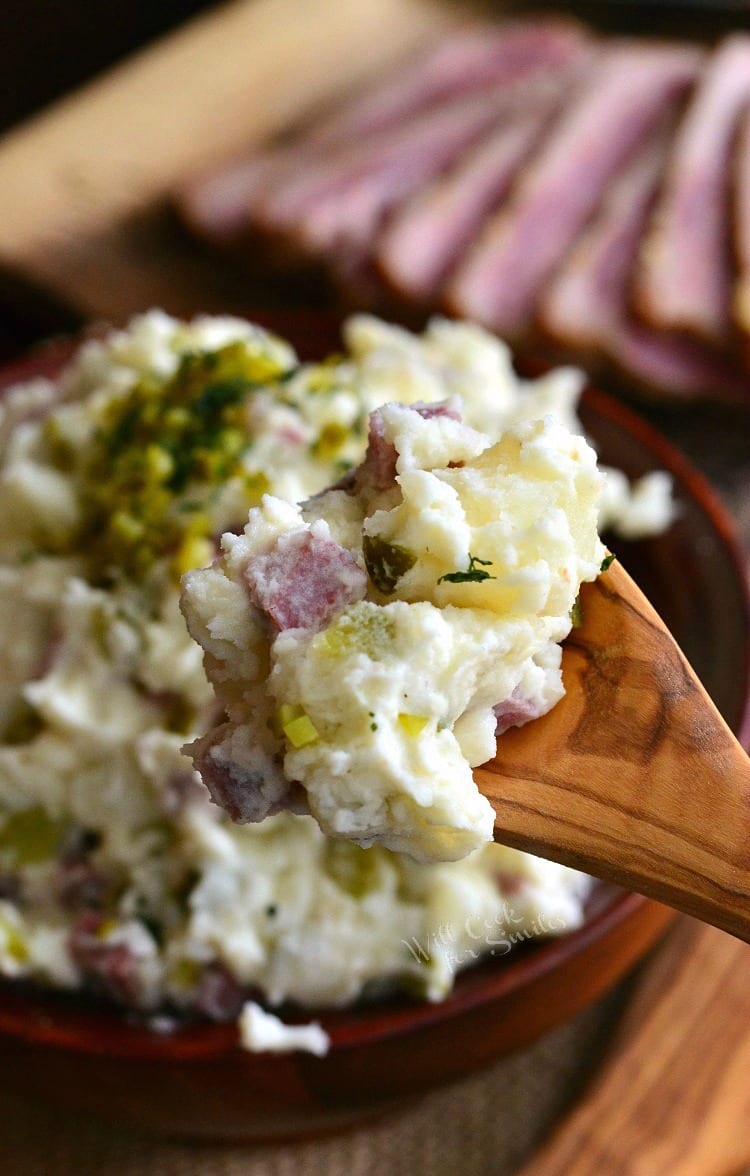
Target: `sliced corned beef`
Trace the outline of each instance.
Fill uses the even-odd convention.
[[[449,172],[398,208],[378,240],[374,260],[377,270],[388,286],[402,299],[435,303],[445,280],[487,217],[504,199],[517,172],[537,144],[559,91],[556,87],[548,87],[537,102],[531,102],[528,112],[512,120],[503,120]]]
[[[679,127],[660,197],[641,249],[639,267],[635,277],[635,300],[639,313],[655,327],[688,332],[715,344],[726,343],[729,336],[731,285],[730,192],[731,163],[740,114],[750,101],[750,36],[735,35],[725,39],[712,54],[702,80]]]
[[[668,332],[657,332],[633,317],[629,309],[630,283],[640,242],[654,202],[668,155],[670,137],[668,133],[652,137],[620,177],[596,217],[556,275],[540,302],[539,319],[543,331],[589,364],[602,357],[631,380],[664,394],[690,399],[710,395],[729,401],[749,399],[750,383],[725,357],[698,341]]]
[[[446,301],[451,311],[480,321],[510,340],[527,338],[540,293],[599,204],[607,187],[663,116],[665,108],[685,93],[698,74],[702,53],[693,47],[620,42],[600,54],[542,147],[518,179],[509,200],[489,222],[447,288]]]
[[[273,193],[300,174],[306,165],[335,155],[338,148],[354,146],[440,106],[502,81],[509,85],[538,67],[554,72],[577,51],[585,36],[581,27],[570,21],[549,19],[544,21],[470,25],[429,46],[414,60],[405,63],[358,94],[335,104],[327,114],[318,115],[281,143],[253,152],[250,156],[193,179],[179,194],[178,201],[182,214],[193,229],[217,241],[228,242],[243,235],[257,203],[272,199]]]
[[[742,119],[736,141],[732,208],[733,240],[737,275],[733,301],[734,322],[740,333],[746,368],[750,371],[750,104]]]

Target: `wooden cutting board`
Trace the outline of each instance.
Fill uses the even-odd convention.
[[[301,112],[394,63],[462,15],[459,8],[433,0],[238,0],[195,20],[0,139],[0,295],[16,304],[36,289],[41,300],[81,316],[119,319],[156,303],[178,314],[200,309],[246,308],[258,300],[246,277],[220,266],[191,243],[169,213],[167,195],[181,180],[290,124]]]
[[[518,1176],[737,1176],[750,1162],[750,946],[707,926],[685,918],[647,966],[634,993],[609,1058],[590,1089],[543,1147]]]

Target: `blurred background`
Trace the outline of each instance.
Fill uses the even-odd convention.
[[[205,0],[159,0],[155,3],[102,4],[88,0],[74,0],[61,4],[54,0],[37,0],[31,5],[23,0],[4,0],[0,14],[0,130],[6,128],[113,63],[137,47],[173,27],[201,9],[212,6]]]
[[[4,0],[0,17],[0,132],[107,67],[138,47],[201,11],[216,6],[216,0],[163,0],[110,5],[84,0],[69,0],[64,5],[55,0],[37,0],[31,5],[23,0]],[[625,31],[649,31],[701,37],[750,22],[750,0],[575,0],[557,5],[516,3],[515,8],[563,9],[574,12],[602,28]]]

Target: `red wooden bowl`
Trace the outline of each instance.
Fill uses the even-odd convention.
[[[234,1025],[190,1024],[160,1035],[120,1011],[80,999],[5,982],[0,988],[0,1071],[5,1088],[164,1134],[198,1138],[285,1137],[337,1127],[442,1082],[455,1079],[532,1040],[598,997],[630,968],[665,929],[674,913],[650,900],[601,885],[594,890],[583,928],[563,938],[525,946],[501,959],[489,959],[459,976],[453,995],[438,1005],[400,998],[316,1015],[331,1036],[332,1050],[324,1059],[305,1054],[257,1055],[240,1050]],[[586,393],[583,417],[604,461],[635,476],[658,467],[673,473],[681,514],[669,533],[658,540],[613,545],[668,622],[724,716],[741,736],[750,737],[748,698],[750,612],[741,562],[731,522],[700,474],[673,448],[632,412],[595,391]],[[336,347],[335,324],[319,315],[280,314],[256,316],[294,340],[303,356],[319,355]],[[73,346],[59,343],[0,372],[0,389],[13,381],[56,371]]]

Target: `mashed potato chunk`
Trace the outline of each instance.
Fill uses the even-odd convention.
[[[192,635],[204,647],[206,669],[228,718],[188,748],[214,799],[239,821],[256,821],[283,807],[311,812],[327,835],[404,852],[421,861],[456,860],[492,839],[494,813],[474,784],[471,768],[494,755],[496,733],[545,713],[562,695],[559,643],[567,636],[581,581],[595,579],[606,553],[597,533],[598,501],[603,480],[589,444],[551,417],[512,426],[496,441],[462,423],[452,403],[407,406],[393,403],[372,413],[366,459],[344,483],[297,507],[268,496],[251,513],[242,535],[224,534],[221,556],[210,568],[190,572],[183,580],[182,608]]]

